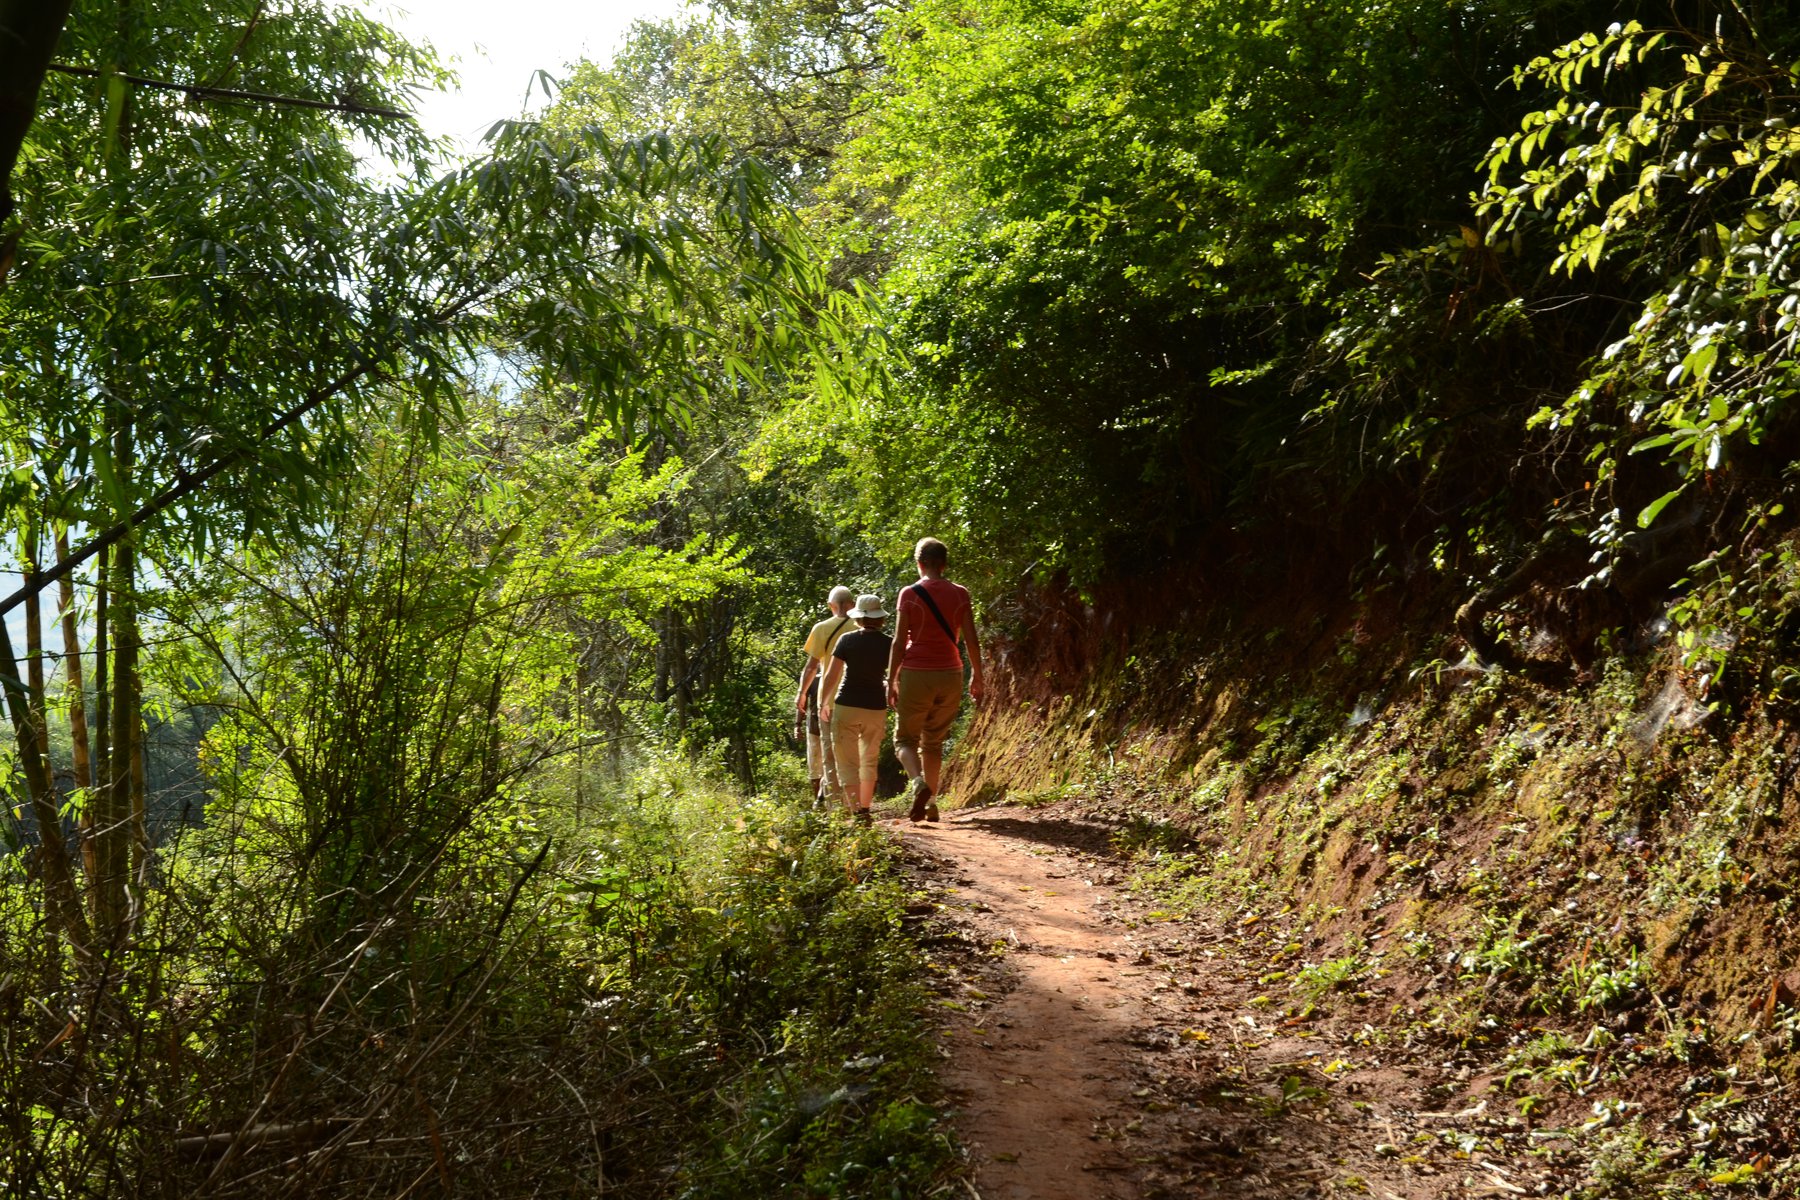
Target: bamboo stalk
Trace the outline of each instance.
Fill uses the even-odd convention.
[[[52,926],[65,934],[80,953],[85,951],[91,938],[75,886],[71,861],[61,833],[60,817],[53,799],[48,764],[40,752],[41,744],[32,721],[26,685],[22,682],[10,634],[4,622],[0,620],[0,690],[4,691],[24,774],[29,801],[39,828],[39,861],[46,899],[46,907]]]
[[[183,1157],[200,1158],[223,1153],[234,1145],[245,1148],[267,1145],[289,1145],[323,1140],[336,1129],[355,1123],[343,1117],[294,1122],[268,1122],[254,1125],[246,1129],[178,1137],[174,1144],[177,1154]]]
[[[109,931],[120,929],[128,914],[126,887],[135,874],[133,867],[141,861],[141,831],[136,824],[132,793],[132,756],[134,732],[137,667],[133,590],[135,586],[135,557],[128,542],[114,548],[111,611],[112,635],[110,773],[99,788],[106,799],[100,834]],[[115,455],[123,470],[130,461],[125,455]]]
[[[94,793],[90,800],[90,810],[103,803],[99,795],[110,779],[110,578],[111,552],[102,551],[98,559],[95,582],[95,705],[96,721],[94,729],[93,782]]]
[[[134,607],[131,633],[133,666],[131,690],[130,751],[128,762],[129,801],[132,835],[132,878],[141,890],[149,854],[146,809],[145,729],[142,699],[142,678],[138,663],[141,641]]]
[[[85,674],[75,612],[75,593],[72,579],[65,574],[59,582],[60,616],[66,680],[65,691],[71,740],[74,781],[83,798],[80,820],[82,862],[86,879],[91,888],[96,876],[92,842],[94,823],[94,780],[92,754],[87,717],[87,700],[84,683]],[[68,558],[69,546],[66,527],[59,527],[55,536],[55,550],[59,563]]]
[[[25,604],[26,662],[29,710],[39,753],[46,763],[50,762],[47,716],[47,694],[44,665],[45,653],[42,621],[41,604],[33,600]],[[23,541],[26,578],[35,578],[41,572],[39,527],[36,518],[28,518]],[[52,799],[56,795],[52,773]]]

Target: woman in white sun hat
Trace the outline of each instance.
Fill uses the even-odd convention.
[[[889,615],[879,596],[864,593],[847,615],[860,626],[837,639],[823,684],[821,716],[828,723],[845,806],[860,822],[871,823],[880,749],[887,727],[887,692],[885,676],[892,640],[881,628]]]

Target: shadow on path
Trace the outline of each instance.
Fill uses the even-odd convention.
[[[951,824],[970,827],[995,836],[1120,861],[1125,859],[1112,845],[1113,826],[1097,822],[1052,818],[1036,819],[978,812],[967,815],[955,814],[951,820]]]

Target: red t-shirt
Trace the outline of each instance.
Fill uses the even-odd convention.
[[[960,670],[964,664],[955,642],[965,618],[972,610],[968,590],[945,579],[927,579],[901,590],[898,603],[899,611],[907,615],[907,643],[901,663],[902,669],[921,670]],[[950,630],[949,635],[913,589],[921,586],[927,589]]]

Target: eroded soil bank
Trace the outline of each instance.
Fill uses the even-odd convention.
[[[1689,1064],[1632,1060],[1643,1040],[1633,1033],[1528,1024],[1476,1047],[1450,1045],[1417,1027],[1416,1016],[1433,1000],[1431,976],[1372,968],[1336,978],[1315,968],[1301,1015],[1270,996],[1292,980],[1310,934],[1286,914],[1160,913],[1152,894],[1132,890],[1130,864],[1112,848],[1115,828],[1067,803],[1031,809],[995,807],[948,813],[942,826],[899,827],[921,894],[910,918],[933,957],[942,1052],[957,1125],[968,1154],[966,1190],[986,1200],[1164,1197],[1642,1196],[1716,1189],[1731,1194],[1788,1194],[1792,1098],[1782,1083],[1709,1068],[1698,1050]],[[1707,1152],[1741,1164],[1736,1174],[1690,1166]]]

